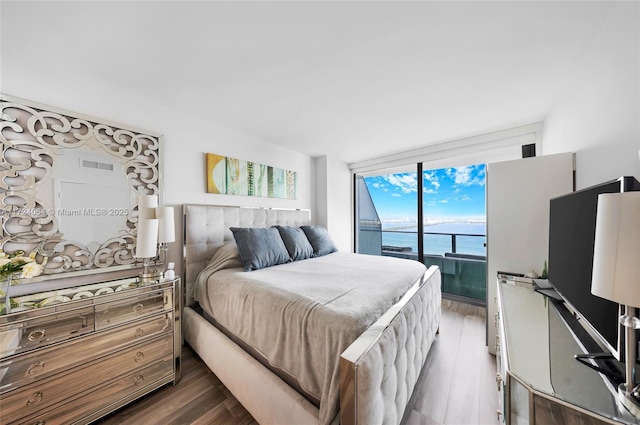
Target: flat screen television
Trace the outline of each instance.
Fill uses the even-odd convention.
[[[549,282],[562,297],[580,317],[596,334],[601,343],[620,361],[624,361],[624,342],[619,321],[620,310],[618,304],[591,294],[591,281],[598,195],[602,193],[613,193],[640,190],[640,184],[633,176],[617,179],[551,199],[550,204],[548,276]]]

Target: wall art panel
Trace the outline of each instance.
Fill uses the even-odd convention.
[[[217,194],[226,194],[226,157],[219,155],[211,154],[207,154],[207,192]]]
[[[296,184],[297,180],[295,171],[272,167],[262,164],[216,154],[206,153],[207,192],[213,194],[220,194],[265,197],[296,200]]]

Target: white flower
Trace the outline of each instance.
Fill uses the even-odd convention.
[[[41,265],[34,261],[31,261],[24,265],[24,266],[22,270],[21,277],[24,278],[32,278],[37,276],[42,273],[43,269],[42,265]]]
[[[40,275],[44,270],[44,265],[47,259],[45,256],[43,264],[38,264],[35,253],[31,253],[29,256],[25,256],[23,251],[17,251],[12,254],[6,254],[0,250],[0,278],[3,279],[8,276],[20,274],[20,277],[25,278],[31,278]]]

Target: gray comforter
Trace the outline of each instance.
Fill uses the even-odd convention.
[[[205,270],[200,273],[195,291],[195,297],[207,314],[266,359],[273,368],[278,369],[295,378],[305,392],[320,401],[320,424],[330,424],[339,411],[339,356],[351,343],[406,292],[426,271],[425,266],[416,261],[338,252],[321,257],[294,262],[250,272],[243,271],[235,244],[229,243],[218,250]]]

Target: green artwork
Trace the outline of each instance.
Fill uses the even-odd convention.
[[[232,195],[249,195],[249,184],[248,163],[245,161],[227,157],[227,194]]]
[[[217,194],[238,195],[287,199],[296,200],[297,173],[294,171],[271,167],[266,165],[209,153],[205,155],[207,160],[207,192]]]

